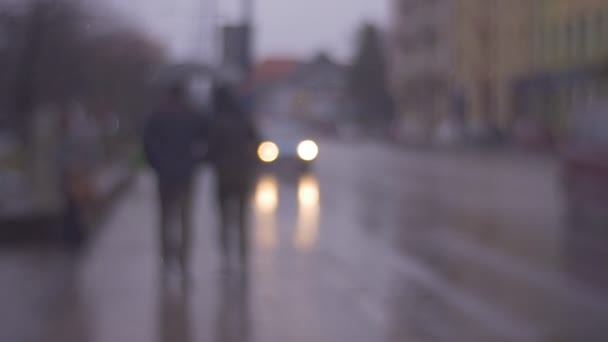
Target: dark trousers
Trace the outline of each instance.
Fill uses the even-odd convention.
[[[161,255],[165,263],[172,258],[177,257],[183,270],[186,270],[191,251],[192,236],[191,215],[192,196],[191,181],[176,183],[166,183],[161,181],[159,184],[159,191],[161,212],[160,223],[160,241]],[[179,233],[179,240],[176,241],[176,237]]]
[[[250,182],[243,180],[236,182],[225,180],[220,178],[218,181],[217,196],[221,214],[219,231],[221,251],[226,259],[230,253],[230,235],[234,233],[238,234],[237,240],[240,259],[243,264],[247,263],[248,251],[248,214],[249,202],[251,190]]]

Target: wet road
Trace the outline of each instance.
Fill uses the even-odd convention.
[[[605,283],[607,257],[583,259],[567,240],[578,227],[566,227],[557,165],[554,161],[521,157],[435,154],[398,150],[374,144],[345,145],[330,142],[322,145],[322,154],[311,175],[290,179],[267,174],[259,179],[252,201],[252,259],[248,278],[220,271],[215,232],[215,212],[209,195],[212,181],[207,174],[200,177],[195,213],[196,237],[192,287],[186,295],[161,283],[156,248],[156,209],[153,180],[148,173],[142,174],[107,219],[89,251],[76,263],[53,251],[36,252],[4,251],[0,284],[11,291],[4,291],[0,341],[114,341],[261,341],[607,341],[608,293]],[[576,270],[584,262],[587,277]]]

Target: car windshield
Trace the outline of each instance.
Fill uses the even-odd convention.
[[[301,124],[291,123],[266,123],[259,126],[260,131],[265,139],[266,139],[284,142],[293,141],[298,141],[306,139],[310,139],[314,137],[314,131],[306,126]]]

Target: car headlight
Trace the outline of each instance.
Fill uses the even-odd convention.
[[[260,144],[258,148],[258,156],[260,160],[267,163],[271,163],[277,160],[280,152],[278,147],[275,143],[267,141]]]
[[[299,144],[297,149],[298,155],[302,160],[307,161],[312,161],[316,159],[318,157],[319,151],[318,145],[313,141],[311,140],[307,140],[303,141]]]

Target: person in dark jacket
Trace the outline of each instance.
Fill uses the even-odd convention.
[[[244,109],[233,89],[228,86],[216,86],[213,91],[214,113],[213,127],[210,139],[210,158],[215,171],[217,182],[217,201],[221,212],[220,227],[220,246],[226,263],[230,253],[230,241],[229,237],[235,227],[238,234],[238,242],[241,264],[246,267],[248,251],[247,209],[257,163],[257,149],[260,142],[260,138],[250,115]]]
[[[144,147],[146,159],[157,176],[161,213],[160,226],[161,255],[165,266],[177,256],[183,273],[186,272],[191,246],[191,210],[193,178],[198,165],[205,157],[207,145],[207,125],[203,116],[196,113],[188,106],[186,91],[181,85],[175,85],[169,89],[166,102],[159,110],[148,119],[144,131]],[[175,246],[172,243],[176,232],[180,233],[179,245]],[[180,221],[177,226],[174,221]]]

